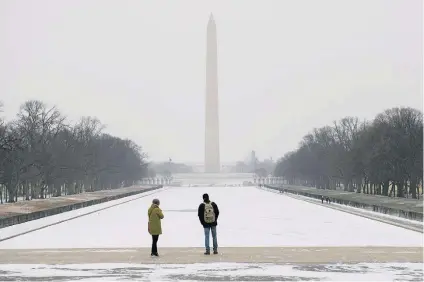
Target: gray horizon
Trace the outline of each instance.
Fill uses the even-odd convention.
[[[221,164],[242,160],[254,149],[260,159],[277,158],[296,148],[302,137],[315,127],[328,125],[348,115],[370,120],[386,109],[396,107],[411,107],[423,110],[422,83],[422,26],[423,4],[420,0],[292,1],[221,1],[205,2],[182,0],[177,2],[153,1],[122,2],[107,0],[81,1],[22,1],[2,0],[0,6],[0,100],[4,104],[4,115],[8,121],[13,119],[22,103],[32,98],[57,106],[72,122],[83,116],[96,116],[107,126],[106,132],[136,141],[149,155],[151,161],[167,161],[170,156],[176,162],[204,163],[204,112],[206,56],[206,28],[210,13],[213,13],[217,28],[218,56],[218,82]]]

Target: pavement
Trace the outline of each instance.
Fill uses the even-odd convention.
[[[80,249],[7,249],[0,250],[0,264],[75,264],[106,263],[181,264],[221,262],[234,263],[264,263],[283,264],[287,263],[306,264],[347,263],[423,263],[423,247],[374,247],[370,246],[364,247],[233,247],[219,248],[219,255],[203,255],[204,248],[163,248],[159,248],[160,258],[150,258],[150,248]]]

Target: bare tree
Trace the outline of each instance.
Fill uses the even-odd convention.
[[[275,170],[275,175],[285,177],[291,184],[311,184],[319,188],[334,189],[334,185],[340,180],[343,184],[345,190],[390,196],[404,197],[411,195],[414,199],[419,196],[419,185],[422,181],[423,169],[423,117],[421,111],[411,108],[394,108],[385,111],[377,116],[372,122],[361,121],[354,117],[347,117],[334,123],[333,127],[326,127],[315,129],[302,140],[299,149],[286,155],[280,159]]]
[[[147,175],[146,155],[138,145],[130,140],[125,140],[103,133],[104,127],[98,119],[91,117],[84,117],[75,125],[67,124],[66,119],[56,107],[49,107],[41,101],[32,100],[26,102],[21,106],[16,119],[8,123],[0,119],[0,176],[1,200],[3,204],[3,194],[6,195],[5,201],[14,202],[21,196],[25,199],[42,198],[49,196],[59,196],[63,194],[72,194],[103,189],[117,188],[130,185]]]

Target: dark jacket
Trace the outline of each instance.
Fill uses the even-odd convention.
[[[212,202],[212,206],[214,210],[215,216],[215,221],[212,223],[205,223],[204,221],[204,217],[205,203],[201,203],[199,206],[198,211],[198,215],[200,222],[201,223],[203,227],[208,227],[217,226],[217,222],[219,214],[219,210],[217,205],[215,204],[217,203]]]

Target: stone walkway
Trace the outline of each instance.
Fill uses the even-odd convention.
[[[276,264],[295,263],[299,264],[352,263],[423,263],[423,247],[417,247],[246,247],[232,248],[220,248],[218,255],[205,256],[203,248],[159,248],[160,258],[150,258],[150,248],[114,249],[63,249],[21,250],[17,249],[9,250],[0,250],[0,264],[75,264],[98,263],[134,263],[177,264],[223,262],[252,263],[272,263]]]

